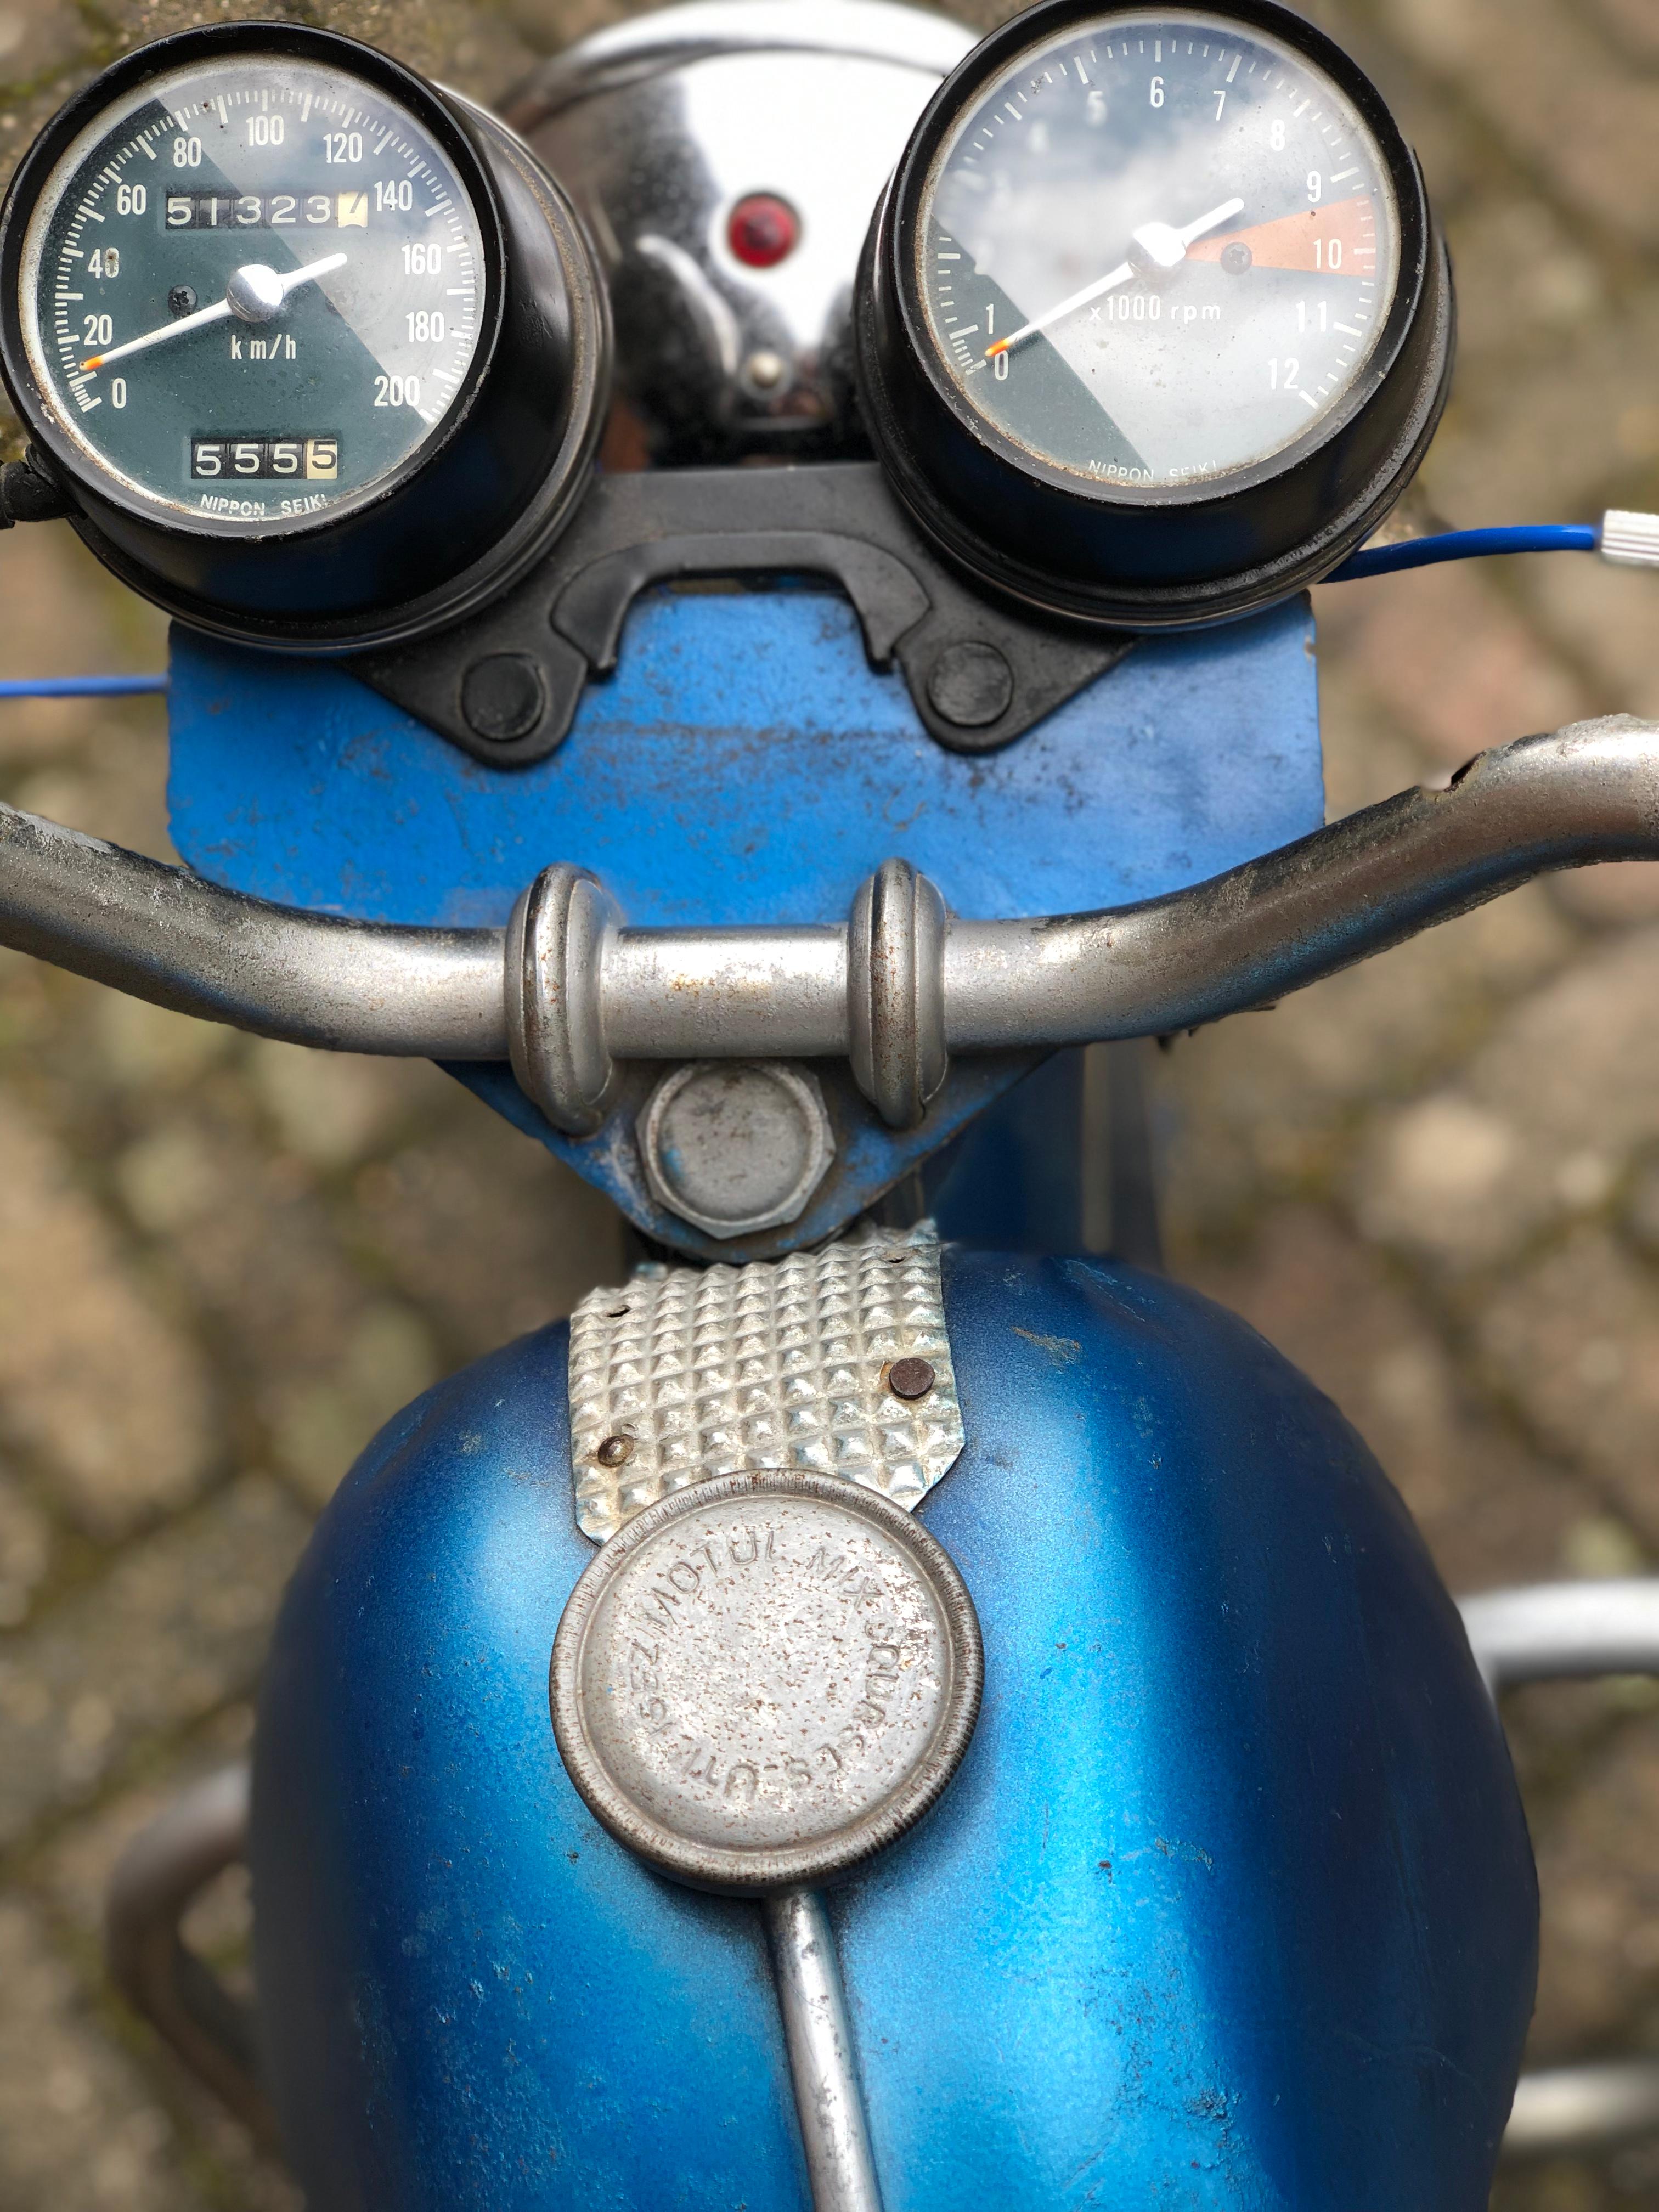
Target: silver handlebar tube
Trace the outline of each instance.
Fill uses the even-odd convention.
[[[273,1036],[342,1050],[454,1059],[587,1069],[580,1097],[566,1098],[555,1079],[530,1086],[562,1127],[590,1126],[599,1081],[611,1060],[848,1055],[884,1111],[916,1115],[951,1052],[1049,1047],[1178,1031],[1277,999],[1492,898],[1542,872],[1607,860],[1659,858],[1659,725],[1621,716],[1581,723],[1479,755],[1448,791],[1413,789],[1204,884],[1132,907],[1091,914],[991,922],[945,918],[936,894],[902,862],[888,862],[860,894],[850,926],[640,930],[618,923],[601,896],[590,904],[579,973],[564,924],[526,961],[523,909],[512,933],[374,925],[266,903],[15,811],[0,807],[0,941],[161,1005]],[[582,872],[556,866],[567,902]],[[580,1050],[559,1030],[580,1019]]]
[[[947,1042],[954,1050],[1093,1042],[1190,1029],[1241,1009],[1267,1003],[1492,898],[1542,872],[1607,860],[1659,857],[1659,726],[1622,715],[1582,723],[1477,755],[1448,791],[1413,788],[1237,869],[1183,891],[1121,911],[1012,924],[952,924],[943,971]]]
[[[508,1048],[501,981],[503,932],[386,927],[270,903],[217,887],[192,874],[0,805],[0,943],[170,1009],[294,1042],[360,1053],[464,1060],[505,1060]]]

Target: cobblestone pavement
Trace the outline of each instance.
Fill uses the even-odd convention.
[[[620,1263],[615,1228],[580,1186],[431,1069],[313,1057],[169,1017],[0,953],[0,2212],[291,2207],[295,2193],[105,1993],[98,1965],[98,1895],[114,1856],[172,1788],[243,1743],[264,1637],[309,1518],[373,1426],[435,1375],[556,1311]],[[1659,1539],[1659,870],[1626,867],[1525,892],[1285,1005],[1181,1042],[1158,1067],[1174,1267],[1242,1310],[1333,1393],[1378,1449],[1456,1588],[1644,1568]],[[1463,341],[1456,400],[1423,478],[1429,506],[1456,523],[1591,516],[1607,503],[1659,506],[1659,16],[1653,0],[1346,0],[1314,11],[1358,50],[1407,118],[1450,231],[1460,279]],[[1568,558],[1326,590],[1319,612],[1333,811],[1449,771],[1483,744],[1613,707],[1659,714],[1659,583]],[[1642,1683],[1528,1692],[1510,1711],[1543,1876],[1545,1949],[1535,2057],[1659,2047],[1659,1701]],[[156,705],[0,705],[0,793],[80,827],[165,854],[162,715]],[[0,538],[0,673],[159,665],[163,631],[54,527]],[[489,99],[564,35],[621,10],[555,0],[327,0],[313,12]],[[75,83],[128,43],[210,12],[169,0],[0,0],[0,165]],[[1659,2154],[1636,2149],[1600,2169],[1565,2161],[1504,2179],[1504,2212],[1607,2212],[1659,2200]],[[204,1940],[233,1955],[246,1905],[232,1884],[207,1905]]]

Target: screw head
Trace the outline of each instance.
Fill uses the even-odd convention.
[[[758,391],[769,392],[776,390],[784,381],[787,373],[787,364],[781,355],[770,349],[760,349],[750,355],[744,365],[744,374],[748,382]]]
[[[508,652],[487,654],[472,662],[465,672],[461,690],[462,713],[470,728],[480,738],[492,743],[511,743],[531,734],[542,722],[549,705],[546,686],[538,664],[527,654]]]
[[[896,1360],[888,1370],[888,1385],[893,1395],[906,1401],[920,1401],[933,1389],[936,1380],[935,1370],[929,1362],[918,1357],[909,1356]]]
[[[602,1440],[596,1449],[593,1456],[599,1464],[607,1468],[615,1468],[623,1465],[631,1457],[634,1449],[634,1440],[623,1435],[613,1434]]]
[[[198,305],[198,296],[193,288],[186,284],[180,284],[171,287],[167,296],[169,311],[174,315],[180,316],[194,312]]]
[[[980,641],[962,641],[944,648],[926,678],[927,696],[937,713],[957,727],[975,730],[988,728],[1000,720],[1012,705],[1015,691],[1015,675],[1006,657],[994,646]]]

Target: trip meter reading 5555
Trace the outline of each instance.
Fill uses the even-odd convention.
[[[357,41],[301,25],[234,21],[183,31],[131,52],[76,94],[23,155],[0,210],[0,368],[40,468],[58,483],[74,528],[116,574],[187,622],[244,641],[307,651],[366,648],[418,635],[489,602],[537,561],[575,511],[590,472],[609,392],[610,317],[592,254],[568,199],[522,143],[493,116]]]
[[[102,468],[148,502],[233,529],[278,530],[364,501],[422,446],[463,391],[479,339],[484,253],[480,220],[453,161],[416,118],[386,96],[331,69],[291,57],[249,55],[169,72],[99,117],[64,154],[45,190],[23,264],[21,307],[29,362],[64,431]]]

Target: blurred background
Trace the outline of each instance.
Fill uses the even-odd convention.
[[[103,1989],[97,1921],[109,1865],[171,1790],[243,1745],[268,1625],[309,1522],[371,1431],[418,1389],[482,1351],[556,1314],[623,1264],[608,1211],[586,1188],[432,1068],[317,1056],[168,1016],[0,951],[0,2212],[279,2212],[298,2197]],[[1598,870],[1524,892],[1289,1002],[1179,1042],[1152,1070],[1172,1270],[1242,1311],[1333,1394],[1375,1446],[1459,1593],[1527,1578],[1643,1571],[1659,1552],[1659,868]],[[1453,524],[1595,518],[1606,505],[1659,506],[1659,4],[1644,0],[1329,0],[1310,9],[1376,76],[1419,149],[1454,249],[1462,319],[1456,397],[1421,482],[1427,508]],[[1659,579],[1570,558],[1425,572],[1318,594],[1330,811],[1337,814],[1454,768],[1485,744],[1615,708],[1659,716]],[[1543,1878],[1544,1955],[1534,2061],[1659,2047],[1659,1686],[1621,1681],[1524,1692],[1507,1708]],[[0,175],[66,94],[133,42],[212,17],[287,12],[364,37],[479,98],[497,100],[546,52],[626,9],[587,0],[325,0],[293,11],[150,0],[0,0]],[[163,708],[140,702],[0,702],[0,797],[88,831],[167,856]],[[162,666],[165,626],[52,525],[0,536],[0,676]],[[1613,2212],[1659,2203],[1659,2148],[1506,2171],[1494,2202],[1506,2212]],[[246,1934],[246,1897],[229,1878],[199,1906],[195,1939],[234,1972]]]

